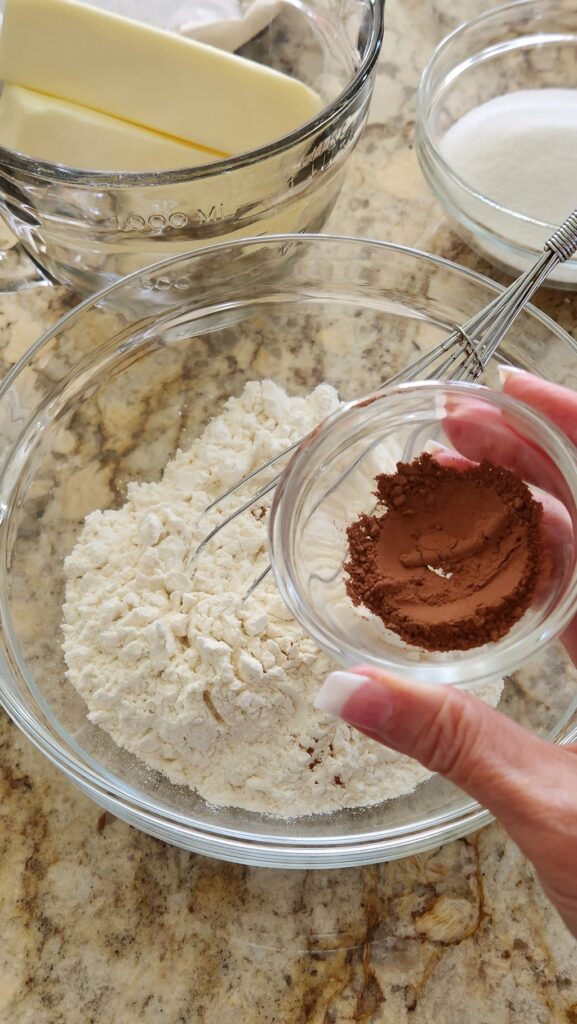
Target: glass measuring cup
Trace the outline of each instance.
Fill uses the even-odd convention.
[[[258,150],[192,169],[141,173],[83,171],[33,159],[0,146],[0,213],[35,266],[15,278],[5,257],[3,291],[55,280],[82,294],[90,294],[127,274],[166,257],[226,240],[252,235],[319,230],[330,212],[341,187],[346,162],[365,125],[382,34],[384,0],[335,0],[329,6],[322,0],[293,3],[288,0],[267,27],[238,51],[241,55],[294,76],[319,92],[326,106],[313,119],[290,134]]]

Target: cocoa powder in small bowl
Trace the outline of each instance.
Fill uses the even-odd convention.
[[[347,593],[355,606],[363,605],[406,642],[431,651],[465,650],[501,639],[528,609],[534,597],[543,560],[542,509],[522,479],[511,471],[487,462],[465,468],[444,466],[425,453],[410,463],[398,463],[396,473],[376,477],[378,507],[374,515],[363,514],[347,528],[349,555],[345,565]]]

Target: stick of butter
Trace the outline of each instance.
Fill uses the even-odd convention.
[[[143,172],[198,166],[219,159],[213,153],[95,111],[27,89],[5,83],[0,100],[0,144],[30,157],[80,169]]]
[[[321,99],[315,92],[293,78],[253,62],[189,39],[71,0],[6,0],[0,40],[0,79],[83,106],[220,153],[240,153],[260,147],[299,127],[322,109]]]

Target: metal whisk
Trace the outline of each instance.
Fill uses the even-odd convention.
[[[463,325],[456,327],[443,342],[377,387],[373,393],[377,394],[385,388],[405,381],[421,379],[437,380],[474,381],[479,378],[507,332],[526,304],[555,267],[569,259],[577,250],[577,210],[574,210],[546,242],[543,253],[533,266],[512,283],[507,289]],[[197,560],[209,543],[234,520],[259,502],[274,489],[282,474],[281,470],[243,502],[208,533],[192,554],[186,567],[191,574]],[[203,514],[213,509],[247,484],[283,460],[298,448],[305,438],[301,438],[292,445],[236,482],[203,510]],[[271,570],[269,565],[254,581],[244,597],[249,596]]]

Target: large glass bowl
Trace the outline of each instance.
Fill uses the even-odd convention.
[[[232,861],[283,867],[337,867],[401,857],[463,835],[489,820],[489,815],[451,784],[434,776],[411,795],[365,809],[285,820],[229,808],[212,808],[188,788],[176,786],[119,747],[87,718],[84,702],[66,680],[61,649],[62,562],[75,543],[85,515],[96,508],[121,506],[129,480],[157,480],[176,449],[190,444],[230,395],[238,395],[247,380],[272,377],[291,393],[305,393],[321,381],[330,381],[346,401],[364,394],[469,317],[495,295],[498,285],[438,258],[393,245],[324,236],[283,236],[235,243],[176,258],[134,276],[79,306],[44,336],[14,368],[0,388],[0,701],[19,727],[74,783],[112,813],[149,833],[190,850]],[[575,673],[559,645],[547,649],[539,663],[507,680],[501,706],[515,718],[560,743],[577,737],[577,689]],[[577,346],[560,328],[534,308],[527,309],[511,330],[500,354],[509,361],[577,388]],[[111,295],[124,312],[110,310]]]

